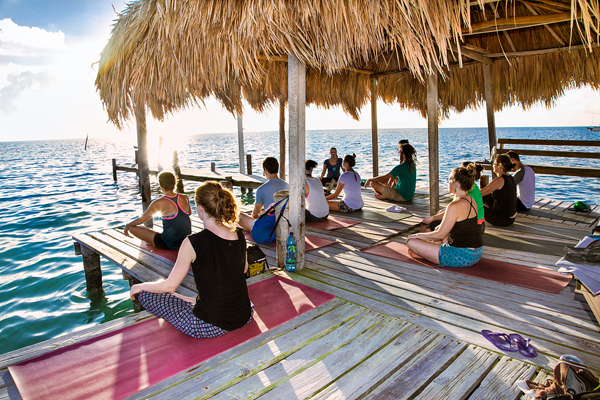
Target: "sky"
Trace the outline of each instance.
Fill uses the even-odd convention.
[[[122,132],[109,122],[94,85],[99,57],[110,36],[111,27],[118,13],[125,8],[125,1],[87,0],[0,0],[0,141],[86,138],[106,138],[112,140],[135,138],[135,124],[131,123]],[[496,127],[545,126],[584,126],[600,124],[600,93],[587,88],[566,91],[551,110],[541,105],[525,111],[518,107],[510,107],[496,114]],[[178,135],[182,137],[194,134],[237,132],[236,119],[215,100],[208,100],[205,107],[175,113],[163,123],[148,117],[148,135]],[[342,129],[371,129],[371,114],[369,106],[362,110],[360,122],[355,120],[339,109],[325,110],[310,106],[306,112],[306,130]],[[378,103],[378,125],[379,129],[394,128],[426,128],[427,122],[417,113]],[[276,108],[260,115],[246,106],[243,123],[245,132],[277,131],[279,114]],[[453,115],[442,121],[440,127],[444,128],[488,126],[485,108]]]

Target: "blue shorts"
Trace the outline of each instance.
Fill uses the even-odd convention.
[[[475,264],[482,258],[482,249],[481,247],[474,250],[470,248],[462,248],[454,247],[446,243],[440,247],[438,255],[439,259],[439,266],[446,267],[467,267]]]

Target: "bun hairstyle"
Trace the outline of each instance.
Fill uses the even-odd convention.
[[[502,154],[497,156],[495,161],[498,165],[505,173],[511,171],[515,166],[515,165],[511,160],[509,156],[505,154]]]
[[[412,172],[417,162],[417,155],[416,151],[413,146],[408,143],[408,141],[401,140],[399,144],[399,152],[403,154],[404,158],[404,162],[406,162],[408,167],[409,172]]]
[[[468,192],[473,186],[475,181],[475,177],[477,173],[475,164],[471,163],[466,167],[460,167],[453,169],[451,175],[455,182],[459,183],[460,187],[463,191]]]
[[[475,181],[477,181],[481,178],[481,174],[484,169],[484,167],[480,164],[466,161],[462,163],[462,166],[468,169],[470,165],[471,166],[474,166],[471,168],[474,168],[475,172]]]
[[[158,174],[158,181],[160,186],[167,191],[171,191],[174,189],[176,181],[175,177],[171,172],[165,171],[163,171]]]
[[[235,224],[239,219],[239,204],[231,191],[222,187],[218,182],[212,181],[207,181],[198,187],[195,192],[195,201],[196,205],[201,205],[206,213],[215,220],[217,224],[228,227],[232,232],[236,229]]]
[[[347,154],[346,156],[345,154],[343,161],[348,163],[351,168],[353,168],[355,165],[356,154],[353,153],[352,155]]]

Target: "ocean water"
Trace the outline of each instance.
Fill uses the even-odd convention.
[[[128,295],[128,283],[122,279],[120,268],[102,259],[104,295],[92,299],[87,295],[81,257],[74,254],[72,235],[121,226],[141,214],[140,195],[135,174],[119,172],[118,182],[113,182],[111,159],[116,158],[120,164],[134,161],[131,140],[115,143],[91,138],[86,151],[83,140],[70,140],[23,142],[0,142],[0,267],[0,353],[6,352],[131,314],[133,310]],[[238,171],[237,133],[228,134],[196,135],[164,143],[162,150],[158,151],[158,143],[150,142],[149,156],[152,167],[159,161],[165,166],[170,165],[171,151],[177,149],[181,167],[208,168],[213,161],[221,171]],[[340,130],[336,131],[308,131],[306,141],[306,155],[320,164],[327,158],[329,147],[336,146],[340,155],[355,153],[357,157],[356,169],[363,178],[368,178],[372,169],[371,134],[369,130]],[[487,129],[440,129],[440,182],[463,160],[482,160],[488,153]],[[425,129],[392,129],[379,131],[379,173],[386,172],[398,163],[396,148],[399,139],[409,139],[418,151],[418,185],[427,185],[427,134]],[[536,197],[549,197],[554,199],[600,201],[600,179],[550,176],[538,176]],[[499,128],[497,136],[503,138],[574,139],[598,140],[600,135],[580,128]],[[279,156],[278,132],[245,133],[245,151],[252,155],[254,174],[261,173],[260,161],[267,156]],[[593,160],[579,159],[545,159],[541,157],[522,157],[525,163],[577,166],[595,166]],[[198,183],[185,181],[185,189],[190,195]],[[161,195],[153,177],[153,199]],[[598,151],[594,149],[578,148],[573,151]],[[253,202],[252,196],[245,196],[243,202]]]

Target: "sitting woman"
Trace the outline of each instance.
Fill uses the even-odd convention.
[[[485,229],[484,207],[483,200],[480,189],[477,183],[481,176],[481,172],[484,170],[482,165],[469,162],[463,162],[462,166],[475,175],[473,187],[466,193],[474,199],[477,205],[477,218],[483,234]],[[423,223],[428,224],[430,229],[433,230],[439,226],[443,218],[445,212],[445,208],[437,214],[423,219]]]
[[[345,172],[340,176],[335,192],[326,197],[328,204],[330,210],[338,211],[346,213],[360,210],[364,204],[361,193],[361,179],[358,173],[353,170],[356,154],[345,155],[342,166]],[[344,196],[342,200],[335,200],[343,190]]]
[[[332,180],[338,181],[341,173],[342,159],[338,157],[336,148],[332,147],[330,150],[330,158],[325,160],[323,164],[323,169],[319,178],[323,186],[329,185]],[[325,172],[327,174],[325,177]]]
[[[124,226],[124,234],[130,237],[129,233],[160,249],[166,250],[171,249],[175,250],[179,249],[183,241],[191,232],[191,222],[190,218],[191,212],[190,202],[188,196],[184,194],[178,194],[174,192],[176,181],[175,176],[170,172],[163,171],[158,176],[158,181],[164,196],[153,201],[142,216]],[[163,232],[159,233],[149,228],[140,225],[152,218],[153,214],[161,212],[163,224]]]
[[[318,165],[316,161],[312,160],[306,160],[305,165],[305,195],[306,199],[305,212],[305,222],[318,222],[325,221],[329,214],[329,209],[321,183],[318,178],[312,178],[312,170]]]
[[[513,224],[517,213],[517,194],[516,185],[514,179],[508,172],[512,170],[514,165],[506,154],[498,155],[493,165],[493,170],[498,177],[493,180],[484,188],[481,191],[484,203],[485,220],[492,225],[501,226],[509,226]]]
[[[414,196],[416,186],[417,172],[416,168],[417,158],[416,151],[413,146],[408,143],[408,141],[401,140],[398,146],[398,151],[400,164],[393,168],[389,173],[366,180],[365,189],[370,185],[375,192],[375,198],[382,200],[387,199],[395,201],[410,201]]]
[[[448,190],[455,195],[455,199],[449,204],[443,217],[441,224],[437,230],[426,233],[419,233],[408,236],[406,243],[410,250],[420,256],[440,266],[455,267],[465,267],[473,265],[481,259],[482,253],[482,231],[477,222],[477,206],[475,200],[467,194],[474,184],[475,171],[460,167],[453,170],[448,180]]]
[[[216,337],[246,325],[252,319],[253,311],[248,295],[245,276],[245,272],[248,267],[246,256],[246,241],[242,230],[235,228],[239,213],[239,207],[231,191],[223,188],[216,182],[208,181],[196,189],[195,200],[199,217],[204,223],[204,229],[186,238],[183,242],[175,264],[168,278],[164,280],[133,285],[130,294],[132,299],[139,293],[139,302],[149,312],[164,319],[184,334],[197,338],[207,338]],[[174,293],[186,276],[191,267],[199,295],[195,298],[187,297]]]

